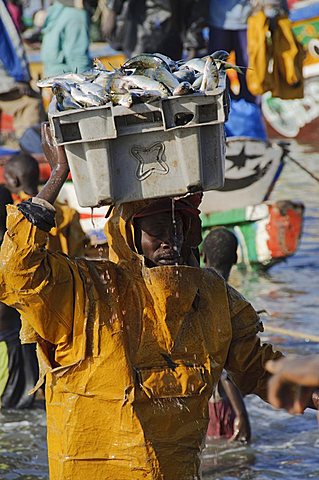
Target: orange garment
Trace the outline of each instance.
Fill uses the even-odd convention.
[[[208,425],[208,401],[224,366],[244,394],[255,393],[266,399],[268,373],[264,370],[265,361],[281,357],[281,353],[274,353],[270,345],[261,345],[256,333],[263,329],[258,317],[249,303],[212,271],[188,266],[166,266],[146,268],[142,257],[134,251],[134,235],[131,222],[132,215],[142,207],[139,203],[117,206],[106,225],[111,261],[94,262],[72,258],[45,250],[47,234],[31,224],[14,206],[8,206],[8,230],[4,240],[0,258],[0,300],[17,308],[37,332],[41,372],[47,374],[46,393],[50,480],[107,480],[193,480],[199,477],[199,456]],[[24,340],[28,340],[28,331],[24,329]]]
[[[247,33],[247,43],[249,62],[249,67],[246,74],[247,85],[250,92],[254,95],[260,95],[268,91],[271,91],[273,97],[278,97],[282,99],[290,99],[303,98],[303,61],[305,57],[305,53],[302,46],[295,37],[292,28],[291,20],[285,15],[281,15],[276,18],[274,28],[270,29],[270,22],[263,11],[261,10],[248,18]]]
[[[54,252],[59,251],[72,257],[75,256],[84,256],[84,248],[86,236],[81,226],[79,213],[74,209],[69,207],[67,204],[56,201],[54,205],[56,212],[56,227],[52,228],[49,233],[48,244],[48,249]],[[16,205],[30,198],[30,196],[24,192],[20,192],[17,194],[13,194],[14,205]]]

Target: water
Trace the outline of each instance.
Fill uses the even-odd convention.
[[[304,231],[301,244],[296,255],[262,275],[251,272],[234,276],[234,282],[257,309],[266,309],[270,315],[264,319],[266,324],[298,331],[318,334],[318,323],[319,300],[318,296],[319,274],[319,185],[292,163],[288,163],[272,196],[273,199],[287,199],[303,201],[306,205]],[[250,446],[217,442],[208,446],[203,459],[204,480],[222,480],[243,479],[247,480],[306,479],[319,479],[319,430],[315,412],[308,410],[303,416],[295,417],[281,411],[276,411],[255,396],[249,396],[246,400],[252,427],[252,441]],[[34,411],[6,412],[0,414],[0,480],[22,480],[48,479],[46,452],[46,438],[45,415],[43,409]],[[319,345],[311,342],[277,335],[267,335],[263,333],[262,337],[265,342],[269,340],[283,352],[300,354],[319,353]],[[310,151],[304,152],[305,148],[296,144],[293,150],[293,155],[318,176],[319,172],[319,144],[314,152]]]
[[[306,207],[302,241],[296,254],[284,263],[279,264],[262,275],[253,272],[248,274],[235,273],[231,279],[246,297],[252,302],[256,309],[265,309],[270,315],[264,318],[264,324],[318,335],[319,285],[319,184],[292,163],[288,163],[285,168],[272,196],[274,200],[294,200],[303,201]],[[319,429],[315,412],[308,409],[303,416],[292,416],[283,411],[277,411],[255,396],[251,395],[246,398],[246,405],[250,416],[252,431],[252,441],[250,446],[239,445],[216,442],[208,446],[203,457],[204,480],[229,480],[234,479],[257,480],[274,480],[279,479],[290,480],[319,479]],[[284,353],[306,354],[319,353],[319,345],[305,340],[263,333],[262,337],[264,341],[269,341]],[[296,144],[292,151],[293,156],[318,176],[319,170],[319,145],[312,151],[307,147]]]

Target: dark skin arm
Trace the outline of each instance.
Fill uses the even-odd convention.
[[[250,442],[251,432],[249,420],[246,408],[242,397],[240,392],[237,387],[228,377],[226,378],[221,377],[220,381],[225,392],[233,408],[236,415],[234,422],[234,433],[230,440],[231,441],[237,440],[243,442]]]
[[[47,201],[53,205],[60,191],[68,176],[69,168],[65,154],[64,147],[54,145],[54,143],[49,125],[47,122],[42,124],[41,129],[42,145],[44,153],[51,167],[51,174],[48,180],[42,189],[37,195],[36,197]]]
[[[311,355],[306,357],[294,357],[281,359],[278,361],[269,361],[266,365],[266,369],[273,374],[268,384],[268,400],[275,408],[285,408],[289,413],[296,414],[302,414],[306,407],[318,409],[319,405],[319,355]]]

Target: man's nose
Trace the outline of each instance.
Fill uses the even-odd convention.
[[[171,248],[177,245],[177,240],[175,235],[173,234],[175,233],[169,233],[166,235],[162,237],[161,244],[162,248]]]

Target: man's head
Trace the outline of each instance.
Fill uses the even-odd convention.
[[[237,252],[238,242],[235,235],[225,227],[214,227],[204,240],[203,245],[204,262],[207,267],[212,267],[227,280],[229,276],[232,266],[237,263]]]
[[[6,216],[7,218],[6,209],[6,205],[14,203],[13,202],[10,192],[2,185],[0,185],[0,246],[2,243],[3,239],[6,229]]]
[[[134,216],[134,228],[135,244],[138,252],[144,256],[146,260],[146,265],[150,267],[157,266],[183,264],[191,264],[190,259],[192,253],[192,249],[197,247],[201,239],[201,226],[197,206],[189,199],[181,199],[175,201],[169,198],[165,198],[154,202]]]
[[[12,192],[16,192],[23,191],[28,194],[34,195],[38,192],[39,176],[39,166],[37,161],[30,155],[23,152],[21,152],[11,157],[5,166],[4,173],[7,188]]]
[[[171,212],[163,212],[139,218],[134,221],[135,233],[135,241],[139,253],[143,254],[147,261],[147,266],[174,265],[184,263],[182,256],[182,249],[184,241],[184,234],[183,221],[181,215],[176,211],[174,224]]]

